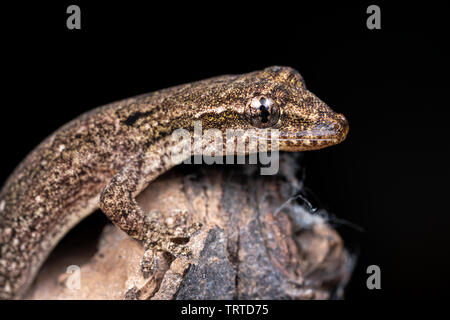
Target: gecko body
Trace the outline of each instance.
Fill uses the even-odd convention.
[[[315,150],[339,143],[345,139],[349,127],[344,116],[334,112],[324,103],[306,89],[303,79],[297,71],[288,67],[271,67],[263,70],[241,75],[227,75],[178,86],[124,100],[97,108],[78,117],[53,133],[31,152],[14,171],[5,183],[0,193],[0,299],[20,298],[30,285],[43,262],[62,237],[83,218],[99,208],[120,228],[133,238],[142,242],[148,251],[147,264],[143,262],[143,268],[151,272],[153,255],[164,250],[174,255],[185,254],[185,247],[169,240],[156,219],[142,211],[135,198],[151,181],[177,164],[171,160],[169,149],[174,144],[170,135],[175,129],[182,128],[193,131],[194,121],[201,121],[203,128],[230,129],[274,128],[279,130],[279,149],[287,151]],[[199,228],[197,224],[186,230],[184,236],[188,237]]]

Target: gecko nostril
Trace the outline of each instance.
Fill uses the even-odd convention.
[[[342,114],[338,114],[338,117],[341,122],[341,124],[342,122],[344,127],[348,122],[347,118]]]
[[[349,130],[349,126],[348,121],[344,115],[342,114],[338,114],[338,122],[339,128],[337,132],[339,133],[341,137],[341,141],[345,139],[347,135]]]
[[[335,125],[336,130],[345,130],[348,126],[348,122],[345,116],[341,114],[337,114],[337,123]]]

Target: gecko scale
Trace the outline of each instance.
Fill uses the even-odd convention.
[[[241,75],[226,75],[174,87],[128,99],[100,107],[79,116],[50,135],[23,160],[7,180],[0,193],[0,299],[21,298],[30,285],[43,262],[62,237],[83,218],[99,208],[111,219],[114,224],[135,239],[142,242],[146,250],[147,263],[142,264],[143,270],[152,271],[152,260],[158,252],[168,252],[175,256],[188,253],[183,245],[174,241],[170,241],[171,237],[188,237],[200,227],[195,224],[184,229],[182,235],[173,230],[167,230],[152,216],[143,212],[135,198],[151,181],[177,164],[170,160],[169,148],[174,144],[170,135],[178,127],[193,131],[194,121],[201,121],[204,129],[214,128],[224,131],[230,128],[238,129],[269,128],[279,129],[279,150],[290,151],[314,150],[337,144],[344,140],[348,131],[348,123],[344,116],[334,112],[306,88],[301,75],[294,69],[287,67],[270,67],[263,70]]]

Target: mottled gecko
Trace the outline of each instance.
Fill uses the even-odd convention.
[[[299,151],[319,149],[339,143],[345,139],[348,131],[348,123],[344,116],[334,112],[313,94],[307,90],[300,74],[292,68],[274,66],[263,70],[241,75],[227,75],[178,86],[139,96],[103,106],[83,114],[56,131],[31,152],[15,170],[3,186],[0,195],[0,299],[20,298],[32,282],[38,270],[50,252],[64,235],[83,218],[99,208],[110,218],[113,223],[133,238],[142,242],[147,250],[142,265],[143,271],[151,272],[155,252],[168,252],[175,256],[188,253],[186,247],[178,241],[170,241],[177,237],[188,237],[199,228],[198,223],[183,229],[163,230],[157,219],[142,211],[135,198],[151,181],[178,163],[172,161],[168,150],[174,144],[170,134],[177,128],[193,129],[194,121],[201,121],[203,129],[215,128],[223,131],[230,128],[242,129],[271,128],[279,130],[279,149],[283,151]]]

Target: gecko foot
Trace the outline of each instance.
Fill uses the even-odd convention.
[[[164,273],[169,267],[170,263],[173,259],[167,252],[160,251],[156,251],[152,249],[147,249],[144,254],[140,262],[141,271],[142,271],[144,278],[148,278],[149,276],[158,272]]]
[[[145,224],[146,232],[143,243],[146,250],[141,261],[141,270],[146,278],[158,271],[167,270],[167,266],[177,257],[182,256],[190,257],[191,253],[190,249],[186,246],[191,236],[201,228],[201,223],[195,223],[187,225],[187,210],[174,210],[167,218],[163,219],[161,215],[158,211],[151,211],[146,218]]]

